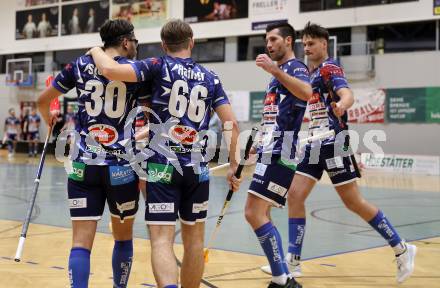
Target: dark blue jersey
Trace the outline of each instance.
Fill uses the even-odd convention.
[[[191,154],[195,152],[203,155],[203,146],[206,139],[202,135],[209,127],[210,111],[224,104],[230,104],[217,75],[204,67],[196,63],[190,58],[183,59],[164,56],[159,58],[150,58],[135,62],[134,68],[136,72],[138,81],[152,82],[152,95],[150,102],[152,113],[149,114],[150,136],[150,146],[156,153],[153,157],[154,161],[165,163],[176,160],[182,165],[191,165]],[[204,159],[197,159],[203,163]]]
[[[340,89],[349,87],[342,68],[332,59],[329,58],[319,65],[311,74],[311,80],[313,91],[313,95],[308,104],[309,105],[310,117],[309,131],[310,135],[318,135],[330,130],[334,130],[336,134],[343,130],[347,129],[347,113],[338,119],[332,111],[331,102],[338,102],[341,98],[335,93]],[[324,143],[330,143],[334,141],[334,136],[324,141]]]
[[[294,158],[295,149],[295,145],[306,108],[307,102],[300,99],[291,93],[273,76],[266,90],[266,95],[264,101],[263,115],[261,124],[262,128],[262,138],[258,149],[258,153],[270,153],[274,155],[280,155],[283,148],[283,140],[290,142],[284,143],[287,147],[291,147],[292,151],[287,151],[292,159]],[[309,74],[307,66],[297,59],[292,59],[279,66],[284,72],[309,84]]]
[[[39,130],[39,125],[41,121],[40,116],[36,114],[37,115],[29,115],[28,118],[28,129],[27,127],[28,132],[38,132]]]
[[[20,120],[16,117],[14,117],[10,116],[5,119],[6,133],[11,134],[17,134],[18,132],[18,127],[20,124]]]
[[[78,105],[78,111],[75,115],[75,130],[80,134],[80,141],[75,140],[79,149],[79,156],[72,160],[98,165],[124,165],[128,162],[117,156],[134,150],[134,130],[135,118],[127,120],[129,114],[135,106],[137,98],[146,94],[139,83],[127,83],[119,81],[110,81],[100,74],[91,56],[81,56],[69,64],[57,75],[52,84],[60,92],[65,93],[74,88],[76,89]],[[116,61],[122,64],[132,63],[132,61],[122,57],[115,57]],[[128,131],[128,135],[124,135]]]

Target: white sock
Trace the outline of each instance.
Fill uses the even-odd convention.
[[[402,254],[407,250],[406,245],[404,241],[401,241],[400,243],[393,247],[392,248],[396,256],[398,256]]]
[[[292,266],[296,266],[300,264],[300,260],[299,256],[297,256],[289,253],[287,254],[285,259],[288,264]]]
[[[281,285],[285,285],[288,279],[288,277],[284,272],[284,274],[277,276],[272,276],[272,280],[271,281],[277,284]]]

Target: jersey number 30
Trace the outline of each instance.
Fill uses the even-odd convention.
[[[87,112],[89,116],[95,117],[100,115],[104,107],[104,112],[108,117],[113,118],[120,118],[124,114],[126,98],[126,86],[123,82],[119,81],[112,81],[107,84],[105,88],[105,92],[104,99],[100,97],[104,91],[104,87],[103,83],[97,80],[88,80],[85,85],[85,90],[91,92],[91,101],[85,102],[85,107]],[[116,105],[113,103],[116,97]]]
[[[206,87],[199,85],[193,87],[189,94],[189,88],[187,82],[182,80],[175,81],[171,90],[169,105],[169,113],[173,116],[179,118],[183,117],[186,111],[188,111],[188,118],[192,121],[198,123],[204,118],[206,106],[204,100],[199,98],[207,98],[208,91]],[[189,102],[185,96],[185,95],[189,95]]]

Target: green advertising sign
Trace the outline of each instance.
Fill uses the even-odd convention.
[[[436,87],[428,87],[430,88],[426,88],[426,122],[431,123],[440,123],[440,88]]]
[[[387,89],[386,91],[387,95],[386,100],[387,118],[388,122],[395,123],[404,123],[425,122],[425,110],[426,112],[425,105],[425,88],[406,88],[402,89]]]
[[[264,105],[263,103],[265,95],[265,92],[251,92],[250,95],[250,111],[249,115],[250,121],[260,121],[262,116],[262,113]]]

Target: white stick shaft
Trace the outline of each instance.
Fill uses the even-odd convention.
[[[21,260],[22,253],[23,251],[24,245],[26,238],[22,236],[21,236],[19,240],[18,246],[17,248],[15,257],[15,261],[18,262]]]
[[[321,134],[312,136],[307,138],[301,139],[300,138],[299,145],[300,146],[302,146],[310,142],[323,139],[334,136],[335,135],[335,131],[334,130],[330,130]]]
[[[219,165],[215,167],[209,169],[210,173],[211,172],[225,168],[229,167],[230,164],[228,163],[224,163],[226,164]]]

